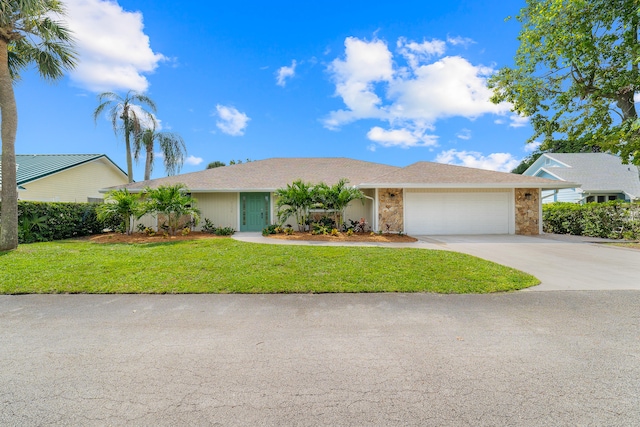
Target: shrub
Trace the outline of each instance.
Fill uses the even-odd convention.
[[[266,236],[268,235],[277,234],[277,233],[280,228],[278,225],[274,224],[273,224],[266,227],[262,230],[262,235]]]
[[[222,236],[227,236],[232,235],[236,232],[235,231],[233,228],[229,227],[221,227],[217,228],[214,234]]]
[[[101,233],[105,227],[105,223],[98,221],[96,213],[97,204],[87,203],[49,202],[18,201],[18,233],[19,243],[28,243],[58,240]]]
[[[636,239],[640,238],[640,204],[634,203],[626,203],[618,201],[612,201],[605,203],[590,203],[583,205],[571,203],[555,203],[543,205],[543,228],[544,232],[550,233],[580,235],[594,237]]]
[[[223,236],[227,236],[232,235],[236,232],[233,228],[229,227],[215,227],[214,223],[207,218],[205,218],[204,221],[205,224],[202,227],[202,231],[208,233]]]

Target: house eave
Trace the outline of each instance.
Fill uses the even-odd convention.
[[[477,189],[483,188],[492,189],[532,188],[549,189],[554,189],[573,188],[580,187],[580,184],[563,181],[559,182],[546,184],[547,183],[430,183],[426,184],[412,183],[364,183],[356,186],[361,189],[382,188],[396,188],[419,189],[458,189],[462,188]]]
[[[188,193],[228,193],[251,192],[267,192],[271,193],[277,190],[274,188],[188,188]],[[134,189],[128,189],[130,193],[140,193],[144,191],[144,188],[138,188]],[[112,190],[103,188],[98,191],[101,193],[106,193]]]

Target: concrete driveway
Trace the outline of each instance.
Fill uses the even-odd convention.
[[[593,239],[581,239],[570,236],[552,236],[481,235],[479,236],[414,236],[425,242],[438,245],[443,249],[469,254],[530,273],[541,280],[541,285],[526,290],[535,291],[562,290],[640,290],[640,251],[593,243]]]

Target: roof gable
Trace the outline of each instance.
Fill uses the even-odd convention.
[[[543,169],[563,180],[576,182],[582,184],[582,190],[586,192],[623,192],[634,198],[640,198],[640,170],[637,166],[623,164],[619,157],[605,153],[546,153],[545,155],[564,164],[569,167],[545,166]]]
[[[102,158],[106,160],[126,176],[126,173],[119,167],[107,156],[103,154],[56,154],[52,155],[44,154],[37,154],[33,155],[16,155],[17,171],[17,182],[18,186],[28,183],[65,170],[74,167]]]

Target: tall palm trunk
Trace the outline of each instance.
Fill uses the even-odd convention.
[[[149,141],[144,141],[146,147],[145,168],[144,179],[145,181],[150,179],[153,161],[154,160],[153,155],[153,140]]]
[[[131,129],[131,125],[128,118],[129,113],[127,107],[123,111],[121,118],[124,124],[124,132],[125,140],[126,156],[127,168],[128,182],[131,183],[133,182],[133,173],[131,145],[130,139]]]
[[[0,223],[0,251],[4,251],[16,249],[18,245],[18,230],[17,187],[15,145],[18,118],[17,109],[12,83],[12,79],[8,67],[8,42],[0,37],[0,103],[2,150],[2,179]]]

